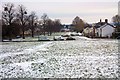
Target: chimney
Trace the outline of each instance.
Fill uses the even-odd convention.
[[[100,24],[102,22],[101,18],[100,20]]]
[[[108,23],[108,19],[105,19],[105,23]]]

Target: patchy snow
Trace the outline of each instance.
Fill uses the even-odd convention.
[[[85,37],[83,36],[78,37],[81,39],[87,40],[91,40],[93,39]]]
[[[44,48],[49,45],[49,47],[52,42],[49,42],[38,46],[31,47],[33,48],[24,49],[24,51],[20,52],[13,53],[9,52],[5,54],[1,54],[0,57],[0,58],[3,57],[11,56],[15,55],[24,54],[28,54],[36,52],[38,49],[41,50],[47,51],[45,50],[48,50]]]
[[[96,78],[118,78],[118,74],[120,73],[118,70],[118,41],[116,40],[105,40],[101,39],[96,40],[90,39],[83,37],[77,37],[78,39],[74,41],[60,41],[40,42],[22,42],[18,43],[6,42],[2,43],[2,53],[0,53],[0,78],[22,78],[24,77],[29,78],[27,77],[36,78],[45,78],[43,77],[50,78]]]

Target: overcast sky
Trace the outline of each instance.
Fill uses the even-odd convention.
[[[118,14],[118,1],[120,0],[81,0],[83,1],[77,0],[2,0],[2,3],[7,2],[11,2],[15,4],[15,6],[20,5],[18,4],[23,4],[27,9],[28,12],[35,11],[39,17],[44,13],[47,13],[50,18],[53,19],[60,19],[63,24],[65,23],[66,24],[72,23],[72,20],[77,16],[78,16],[86,22],[90,23],[94,23],[99,21],[101,18],[103,22],[105,18],[109,19],[109,22],[111,22],[112,17],[117,14]]]

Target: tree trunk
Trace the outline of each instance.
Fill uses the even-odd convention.
[[[22,32],[22,38],[25,39],[25,33],[24,35],[25,30],[24,32],[24,26],[21,27],[23,27]]]
[[[45,27],[43,31],[44,35],[45,37]]]
[[[23,32],[22,36],[23,34],[23,39],[25,39],[24,30]]]
[[[32,37],[34,37],[34,30],[32,30]]]
[[[11,28],[11,24],[7,27],[9,27],[9,41],[12,41],[12,35]]]
[[[50,31],[50,37],[52,35],[52,31]]]

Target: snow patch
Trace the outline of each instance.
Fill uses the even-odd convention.
[[[78,38],[88,40],[92,40],[92,39],[82,36],[81,36]]]
[[[46,59],[39,59],[35,61],[21,62],[23,63],[14,63],[9,65],[14,65],[21,66],[21,68],[23,68],[25,70],[30,70],[28,68],[30,67],[32,63],[45,63]]]
[[[26,49],[25,50],[21,52],[11,53],[1,54],[0,57],[1,58],[9,56],[12,56],[22,54],[27,54],[34,53],[38,50],[47,50],[45,47],[51,46],[52,42],[49,42],[45,43],[39,46],[33,46],[32,48]]]

